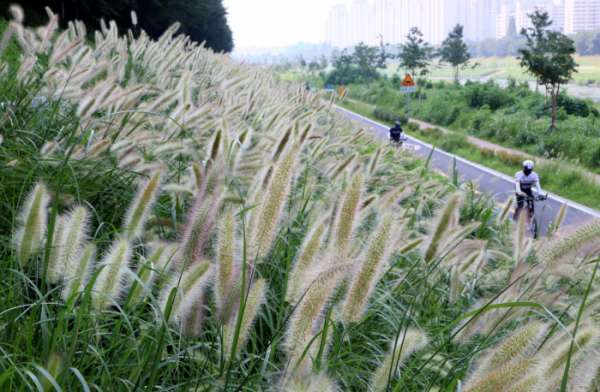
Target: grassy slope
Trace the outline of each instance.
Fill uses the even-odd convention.
[[[541,176],[543,188],[558,195],[595,209],[600,209],[600,186],[591,181],[581,170],[565,168],[559,162],[555,164],[537,165],[536,170]],[[521,168],[517,165],[508,165],[497,156],[484,155],[476,146],[472,145],[466,148],[460,147],[447,151],[511,176]],[[341,106],[369,118],[378,121],[374,116],[372,106],[359,102],[344,102]],[[405,126],[405,131],[410,135],[432,144],[440,144],[441,140],[432,136],[426,136],[419,132],[410,131]]]

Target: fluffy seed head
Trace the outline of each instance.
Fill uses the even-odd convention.
[[[95,259],[96,253],[96,247],[92,244],[87,244],[84,248],[82,252],[80,252],[80,257],[77,263],[77,269],[70,275],[72,275],[61,294],[64,301],[68,300],[74,295],[84,290],[84,286],[87,282],[89,278],[89,273],[90,267]]]
[[[98,276],[95,282],[92,294],[92,303],[94,308],[99,311],[106,309],[111,306],[112,301],[118,302],[124,290],[127,286],[127,275],[123,269],[128,266],[133,254],[133,250],[130,242],[126,239],[120,239],[113,244],[100,263],[99,268],[104,267]]]
[[[325,229],[325,225],[321,224],[312,232],[307,235],[301,249],[298,253],[298,258],[295,263],[288,284],[288,290],[286,294],[286,300],[291,303],[295,303],[301,294],[299,291],[303,284],[306,273],[310,268],[321,245],[322,239]]]
[[[411,329],[401,332],[397,341],[392,342],[389,353],[385,360],[375,373],[371,383],[371,389],[375,392],[384,391],[388,384],[388,380],[393,377],[402,363],[414,352],[422,350],[428,343],[427,337],[421,332],[417,330]]]
[[[165,313],[169,305],[169,297],[174,288],[179,288],[174,296],[168,318],[169,322],[181,319],[182,313],[182,309],[187,303],[188,295],[196,286],[204,286],[209,279],[211,266],[209,262],[204,261],[195,264],[182,272],[181,275],[175,273],[171,278],[169,282],[162,291],[160,296],[159,303],[162,312]]]
[[[561,375],[564,370],[571,348],[572,339],[565,334],[562,339],[558,340],[547,346],[543,353],[540,354],[541,362],[539,366],[539,374],[546,380],[552,379]],[[600,338],[600,333],[597,326],[593,324],[582,324],[579,328],[575,337],[575,341],[577,345],[573,344],[571,355],[572,364],[577,359],[581,357],[580,349],[586,351],[596,346]]]
[[[248,335],[251,326],[263,302],[266,289],[266,283],[264,279],[258,279],[251,287],[245,300],[244,314],[243,312],[236,348],[236,352],[232,352],[234,343],[235,323],[230,322],[228,335],[224,335],[225,343],[224,351],[226,360],[236,356],[237,352],[243,345]],[[237,317],[231,320],[236,321]]]
[[[539,254],[539,259],[547,265],[549,269],[556,268],[562,262],[566,260],[579,250],[589,245],[597,246],[600,242],[600,220],[596,220],[581,227],[568,235],[561,237],[545,246]]]
[[[181,242],[179,261],[184,269],[185,269],[201,256],[204,250],[204,245],[207,240],[213,224],[216,213],[216,209],[214,200],[215,198],[209,195],[203,198],[199,194],[190,211],[186,229]]]
[[[341,263],[332,267],[321,273],[309,288],[291,318],[285,344],[286,349],[290,357],[288,369],[291,373],[298,372],[304,372],[305,364],[307,360],[306,356],[302,357],[305,350],[309,345],[314,335],[320,328],[320,316],[334,288],[338,282],[340,277],[346,275],[352,265],[345,263]]]
[[[32,255],[38,252],[42,247],[47,225],[47,214],[46,207],[49,202],[49,197],[45,184],[38,183],[27,196],[22,209],[18,216],[18,227],[14,235],[14,246],[19,262],[24,265]]]
[[[431,262],[436,256],[445,235],[449,228],[456,225],[458,221],[458,215],[463,199],[463,195],[464,194],[457,192],[449,196],[444,206],[440,212],[438,217],[434,222],[432,231],[426,245],[423,259],[425,263]]]
[[[14,4],[10,5],[9,10],[12,16],[14,21],[20,24],[22,24],[24,20],[25,15],[22,8],[18,5],[17,4]]]
[[[483,361],[477,372],[480,374],[484,374],[504,366],[516,359],[534,345],[537,344],[547,331],[546,325],[539,322],[535,322],[525,326],[511,335],[505,342],[491,352],[487,358]]]
[[[526,358],[517,362],[509,364],[486,375],[482,378],[473,380],[469,382],[465,385],[465,392],[485,392],[502,391],[524,375],[533,370],[538,361],[533,358]]]
[[[363,186],[363,176],[359,173],[354,177],[350,186],[347,190],[343,204],[340,211],[333,243],[333,248],[338,252],[345,252],[349,243],[350,237],[354,228],[354,223],[358,212],[359,204]]]
[[[212,268],[209,266],[209,270],[199,279],[194,283],[184,299],[182,306],[182,312],[181,316],[182,320],[182,328],[184,335],[189,338],[195,338],[201,332],[203,318],[206,302],[206,292],[208,284],[210,281],[211,272]]]
[[[64,369],[64,357],[58,352],[51,353],[43,369],[51,376],[54,381],[63,373]],[[54,386],[44,373],[40,373],[38,377],[39,380],[44,392],[48,392],[54,390]]]
[[[48,282],[55,284],[59,282],[62,276],[61,260],[62,260],[63,237],[66,224],[66,218],[57,214],[55,222],[55,229],[52,242],[51,254],[50,254],[47,271],[47,278]]]
[[[149,181],[142,183],[138,188],[136,195],[127,212],[126,215],[123,226],[126,230],[125,237],[132,239],[139,237],[143,230],[150,211],[156,199],[162,181],[163,175],[163,171],[158,171],[152,175]]]
[[[381,223],[370,244],[360,268],[354,280],[344,309],[343,318],[346,323],[354,322],[358,321],[364,312],[366,304],[379,279],[382,268],[388,257],[395,219],[393,215],[388,215]]]
[[[86,240],[90,215],[88,209],[82,206],[76,206],[66,219],[65,231],[62,244],[61,261],[61,274],[67,282],[74,278],[76,273],[79,269],[79,263],[81,260],[82,245]]]
[[[234,217],[230,214],[226,214],[222,221],[219,236],[219,247],[217,281],[215,287],[215,296],[217,308],[221,313],[225,301],[227,297],[232,284],[233,277],[234,261],[235,246],[234,242],[235,238],[235,222]]]
[[[296,157],[293,151],[286,154],[283,158],[265,194],[264,200],[261,206],[260,214],[257,224],[256,238],[251,249],[251,257],[258,256],[261,260],[269,252],[273,235],[281,214],[288,191]]]

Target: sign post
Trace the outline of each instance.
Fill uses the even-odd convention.
[[[341,97],[344,91],[344,86],[339,86],[339,96]]]
[[[416,86],[411,76],[407,72],[406,76],[401,85],[401,92],[406,92],[407,94],[407,125],[410,119],[409,114],[409,102],[410,92],[415,92],[416,90]]]

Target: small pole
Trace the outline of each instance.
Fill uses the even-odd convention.
[[[408,127],[409,120],[410,116],[409,118],[409,102],[410,92],[407,91],[407,124],[406,124]]]

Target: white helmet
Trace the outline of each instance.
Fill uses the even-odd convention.
[[[533,169],[534,167],[534,162],[530,160],[527,160],[523,162],[523,167],[530,169]]]

